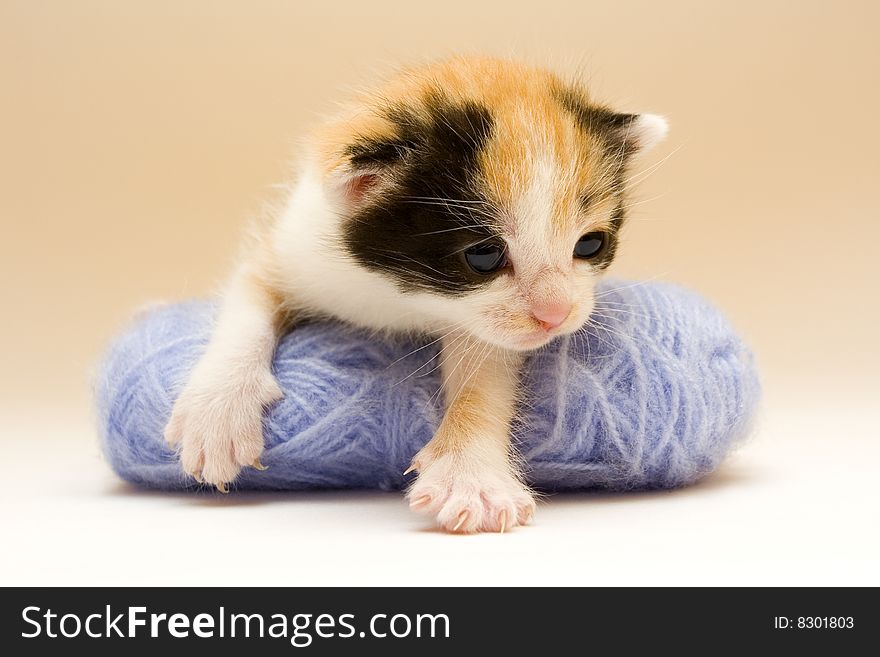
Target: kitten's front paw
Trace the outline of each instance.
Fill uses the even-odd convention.
[[[235,479],[242,467],[249,466],[264,469],[259,460],[263,450],[262,420],[264,408],[282,397],[282,392],[271,374],[240,380],[225,380],[221,377],[203,375],[197,371],[182,392],[175,404],[171,418],[165,430],[167,444],[178,447],[183,470],[199,481],[216,486],[222,492],[228,492],[227,484]]]
[[[447,531],[464,533],[483,532],[502,532],[515,526],[527,524],[535,513],[535,502],[531,491],[507,469],[478,463],[460,455],[444,455],[434,459],[424,449],[414,460],[414,467],[419,470],[419,476],[407,493],[411,508],[419,512],[435,515],[438,523]]]

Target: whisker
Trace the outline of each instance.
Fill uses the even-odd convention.
[[[441,197],[410,196],[406,196],[402,198],[413,200],[432,201],[439,201],[445,203],[447,202],[465,204],[473,204],[492,205],[488,201],[482,200],[458,199],[453,199]]]
[[[597,300],[621,290],[630,289],[641,286],[659,278],[666,274],[657,274],[647,279],[630,284],[621,286],[608,290],[603,290],[600,294],[596,294],[594,298]]]
[[[398,358],[388,365],[385,369],[389,369],[397,363],[434,344],[451,334],[461,326],[466,323],[466,319],[456,323],[442,328],[441,330],[445,330],[446,328],[453,327],[449,331],[425,344],[417,348]]]
[[[475,343],[469,343],[465,340],[465,347],[459,359],[449,374],[442,377],[441,383],[436,392],[429,397],[427,404],[433,403],[435,397],[439,400],[446,385],[461,365],[470,351],[474,348]],[[441,363],[442,368],[443,363]]]
[[[452,232],[460,230],[475,230],[473,226],[464,225],[460,226],[441,230],[419,233],[412,235],[414,237],[432,235],[444,233]]]
[[[614,344],[604,339],[598,333],[591,333],[589,330],[589,326],[599,331],[604,328],[592,322],[588,321],[584,326],[586,327],[585,333],[594,337],[607,346],[612,349],[617,349],[617,345]]]
[[[671,157],[679,151],[683,146],[683,144],[678,146],[663,158],[649,167],[635,174],[623,182],[623,186],[626,187],[642,182],[652,175]]]
[[[475,242],[469,244],[461,249],[452,252],[444,255],[443,257],[451,257],[460,254],[474,246],[495,238],[497,236],[491,235]]]
[[[421,370],[429,365],[432,361],[443,353],[445,347],[436,353],[436,356],[431,358],[411,372],[401,380],[392,385],[393,388],[401,384],[416,374]],[[439,364],[418,377],[427,376],[438,368],[441,365]],[[453,344],[460,338],[456,338]]]
[[[492,346],[484,342],[481,350],[476,359],[472,359],[471,363],[478,363],[469,372],[466,378],[459,387],[455,397],[452,403],[456,402],[466,390],[469,400],[470,392],[468,389],[468,384],[484,364],[486,360],[491,353]]]

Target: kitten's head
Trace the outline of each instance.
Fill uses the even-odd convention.
[[[322,143],[328,185],[344,216],[343,247],[361,266],[392,279],[401,291],[438,316],[490,343],[517,350],[538,348],[557,335],[574,331],[585,323],[594,305],[594,282],[613,260],[624,215],[627,170],[631,157],[664,137],[667,123],[658,116],[616,113],[589,100],[585,92],[547,72],[500,60],[460,58],[402,74],[343,121],[331,125]]]

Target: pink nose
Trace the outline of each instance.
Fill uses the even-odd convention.
[[[571,303],[552,303],[548,304],[540,304],[532,306],[532,315],[541,325],[544,330],[550,330],[559,327],[567,319],[570,314],[572,307]]]

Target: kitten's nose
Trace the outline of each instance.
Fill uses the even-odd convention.
[[[541,325],[544,330],[550,330],[559,327],[567,319],[571,312],[572,304],[567,302],[555,302],[544,304],[537,304],[532,307],[532,315]]]

